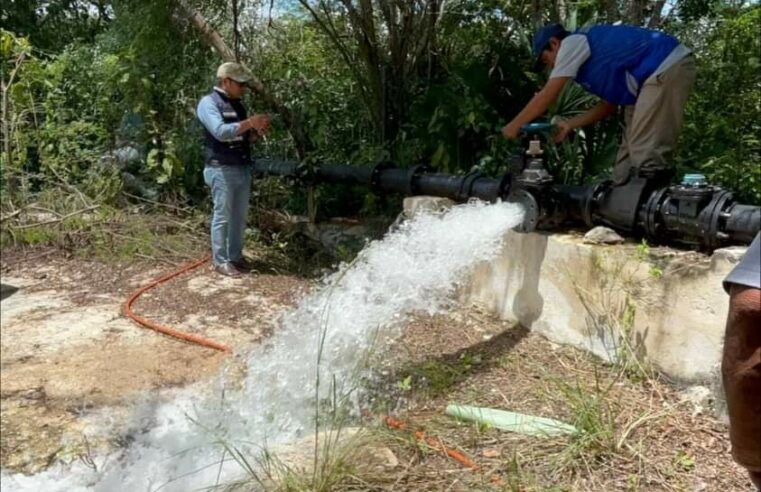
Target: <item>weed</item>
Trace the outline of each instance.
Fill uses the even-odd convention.
[[[619,411],[609,400],[609,394],[613,385],[612,381],[602,388],[599,374],[595,371],[594,389],[591,391],[584,387],[578,380],[571,383],[555,380],[553,385],[566,404],[572,416],[572,423],[578,431],[571,439],[568,446],[562,452],[561,463],[565,466],[582,458],[597,461],[617,452],[619,448],[617,437],[617,425],[616,421]]]
[[[655,413],[648,411],[643,411],[633,415],[619,399],[617,388],[621,385],[626,373],[619,369],[612,372],[609,365],[606,369],[597,362],[593,367],[593,381],[586,382],[577,377],[569,382],[550,375],[546,377],[551,382],[547,395],[547,399],[560,399],[570,415],[570,422],[577,430],[557,454],[554,465],[554,473],[559,474],[566,470],[590,470],[596,466],[610,462],[618,455],[629,456],[636,456],[640,453],[630,443],[633,433],[645,423],[662,417],[665,413]]]
[[[695,460],[694,456],[687,451],[683,450],[679,450],[674,460],[674,466],[675,466],[684,471],[691,471],[695,466]]]
[[[648,261],[650,256],[650,247],[646,239],[642,239],[641,243],[637,246],[636,255],[635,253],[636,258],[640,261]]]
[[[464,351],[455,361],[441,360],[429,360],[425,362],[420,366],[409,369],[410,374],[407,375],[404,380],[412,377],[412,381],[417,380],[416,386],[423,388],[429,396],[434,397],[443,394],[465,378],[468,374],[472,372],[473,368],[481,364],[481,359],[479,355],[473,355]]]
[[[536,476],[524,469],[519,456],[514,453],[510,460],[505,465],[505,485],[502,490],[505,492],[525,492],[529,490],[539,490]]]
[[[586,288],[578,280],[573,272],[568,273],[575,291],[587,314],[586,318],[590,335],[600,339],[614,365],[633,381],[644,381],[654,377],[654,368],[645,360],[644,347],[644,338],[635,330],[636,308],[635,300],[639,297],[644,287],[644,281],[639,274],[639,265],[626,259],[609,260],[607,256],[602,254],[594,257],[593,264],[595,275],[594,287]],[[637,248],[637,257],[647,257],[650,248],[644,240]]]
[[[412,377],[413,376],[409,375],[402,380],[397,383],[398,388],[401,390],[406,392],[411,390],[412,386]]]

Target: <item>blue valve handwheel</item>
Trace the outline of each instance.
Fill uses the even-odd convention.
[[[531,123],[521,126],[521,132],[527,134],[534,134],[543,132],[551,130],[555,126],[551,123],[534,122],[536,123]]]

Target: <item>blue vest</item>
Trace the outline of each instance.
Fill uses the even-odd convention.
[[[590,56],[580,68],[574,79],[589,92],[613,104],[620,105],[633,105],[636,101],[641,88],[644,83],[679,44],[678,40],[668,34],[642,28],[627,26],[599,25],[581,29],[574,34],[586,35],[591,52]]]
[[[205,164],[210,166],[229,165],[250,165],[250,143],[249,138],[250,130],[238,136],[232,141],[223,142],[216,139],[202,124],[204,135]],[[235,123],[247,119],[247,113],[240,100],[232,99],[213,89],[209,95],[221,113],[224,123]]]

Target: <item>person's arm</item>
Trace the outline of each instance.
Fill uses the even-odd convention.
[[[241,129],[244,122],[229,123],[225,123],[218,108],[213,102],[210,97],[203,97],[198,105],[197,116],[201,122],[214,138],[222,142],[230,141],[234,140],[248,129]]]
[[[528,104],[508,125],[503,128],[503,135],[507,138],[516,138],[522,125],[528,123],[542,114],[551,104],[555,102],[562,89],[569,80],[575,78],[580,68],[590,56],[591,52],[587,38],[582,34],[574,34],[563,39],[555,59],[554,65],[548,81],[540,92],[536,94]]]
[[[238,131],[239,136],[249,130],[253,129],[257,131],[251,133],[256,136],[256,138],[252,136],[252,141],[255,141],[260,136],[265,134],[269,131],[270,123],[270,117],[263,114],[256,114],[240,122],[240,127]]]
[[[595,123],[605,118],[616,111],[616,106],[606,101],[602,101],[587,111],[570,119],[557,122],[557,132],[554,138],[554,142],[559,142],[566,138],[569,132],[575,129]]]
[[[234,140],[244,134],[251,129],[255,129],[259,133],[265,133],[269,127],[269,116],[258,114],[239,122],[231,123],[225,123],[218,108],[210,98],[204,97],[199,103],[197,110],[197,114],[199,119],[206,129],[218,140],[223,142]]]
[[[554,103],[565,85],[570,79],[570,77],[558,77],[556,78],[551,78],[545,85],[531,100],[518,115],[503,128],[502,132],[505,138],[512,139],[517,138],[520,131],[521,126],[530,122],[543,114],[550,105]]]

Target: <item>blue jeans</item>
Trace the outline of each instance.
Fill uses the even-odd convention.
[[[211,222],[211,242],[213,263],[217,265],[240,260],[242,256],[242,251],[251,184],[252,171],[251,166],[220,166],[216,167],[206,166],[203,171],[205,183],[210,187],[213,204],[213,214]]]

